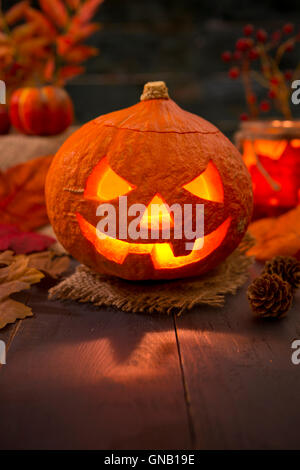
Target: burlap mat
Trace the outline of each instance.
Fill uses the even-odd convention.
[[[77,129],[77,126],[71,126],[63,133],[55,136],[45,137],[25,135],[12,130],[9,134],[0,136],[1,153],[0,158],[0,170],[4,171],[13,166],[41,156],[55,154],[64,141]]]
[[[133,312],[164,313],[169,314],[173,312],[178,315],[198,305],[208,305],[221,308],[225,302],[225,294],[234,294],[239,287],[243,285],[248,276],[248,269],[254,260],[244,254],[253,244],[253,238],[247,234],[239,247],[217,268],[209,273],[198,278],[193,278],[170,281],[153,281],[141,282],[125,281],[117,278],[95,273],[85,266],[79,265],[74,273],[54,287],[49,290],[49,299],[69,299],[81,302],[89,302],[96,306],[112,306],[127,312]]]

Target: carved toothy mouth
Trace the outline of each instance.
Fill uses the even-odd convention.
[[[105,234],[101,233],[101,238],[98,237],[96,228],[91,224],[81,215],[78,212],[76,215],[80,229],[84,237],[91,242],[97,252],[109,260],[122,265],[129,254],[133,254],[150,255],[155,269],[173,269],[182,267],[202,260],[215,251],[220,245],[226,236],[231,222],[231,217],[229,217],[215,230],[209,234],[195,240],[193,249],[187,256],[174,256],[171,243],[153,243],[145,244],[131,243],[126,241],[113,238]]]

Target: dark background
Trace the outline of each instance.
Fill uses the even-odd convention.
[[[144,82],[151,80],[166,80],[170,94],[183,108],[200,115],[213,122],[228,135],[232,135],[238,124],[240,114],[246,110],[243,91],[240,80],[230,80],[227,75],[228,66],[219,59],[223,50],[233,48],[237,38],[242,35],[243,26],[250,22],[269,31],[279,28],[286,22],[293,21],[300,31],[300,0],[266,0],[258,2],[251,0],[105,0],[98,10],[96,21],[102,22],[102,29],[88,42],[100,48],[100,55],[87,63],[87,73],[73,80],[67,87],[75,103],[76,117],[79,122],[84,122],[102,114],[134,104],[139,98]],[[288,54],[285,65],[287,69],[300,61],[300,43],[294,52]],[[4,0],[3,5],[5,9],[15,2],[11,0]],[[295,109],[295,115],[300,115],[300,109]]]

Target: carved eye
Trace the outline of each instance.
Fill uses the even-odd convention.
[[[182,187],[199,198],[214,202],[218,202],[223,203],[224,199],[224,192],[221,177],[216,167],[212,161],[210,161],[207,166],[204,172],[190,182]]]
[[[84,196],[90,199],[102,200],[103,201],[108,201],[124,195],[136,188],[112,170],[109,165],[106,156],[95,167],[90,175],[87,180]]]

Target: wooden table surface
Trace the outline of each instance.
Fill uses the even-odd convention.
[[[173,317],[130,314],[107,308],[95,308],[89,305],[46,300],[49,282],[44,282],[22,295],[34,311],[35,317],[21,321],[0,331],[0,339],[5,341],[7,346],[7,364],[0,366],[0,449],[263,449],[300,448],[300,410],[299,406],[300,386],[300,367],[291,363],[291,344],[294,339],[300,339],[300,297],[297,293],[293,308],[286,319],[276,322],[257,321],[252,318],[245,295],[246,285],[234,296],[228,296],[226,306],[221,309],[202,307],[178,318]]]

